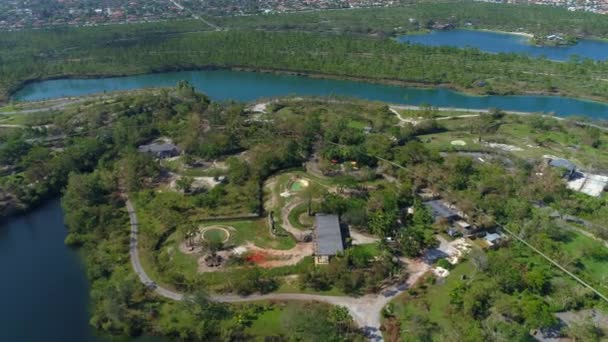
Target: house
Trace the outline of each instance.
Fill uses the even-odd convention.
[[[337,215],[323,214],[315,214],[314,237],[314,244],[315,264],[328,264],[331,257],[336,255],[344,250],[343,238],[338,216]]]
[[[450,23],[446,24],[437,23],[431,26],[433,30],[442,31],[451,30],[455,28],[455,26],[454,25]]]
[[[146,145],[142,145],[138,147],[138,152],[150,154],[157,158],[162,159],[176,156],[180,154],[180,150],[177,146],[170,143],[160,142],[156,142]]]
[[[484,238],[484,239],[491,249],[492,248],[498,246],[504,239],[504,235],[503,235],[499,233],[488,233]]]
[[[563,170],[563,177],[567,179],[570,179],[575,174],[576,170],[576,165],[569,161],[565,159],[550,159],[548,163],[549,166],[559,169]]]
[[[451,222],[459,218],[458,213],[447,206],[443,201],[439,200],[432,200],[424,203],[431,215],[432,215],[436,222],[441,220],[445,220]]]
[[[470,237],[476,234],[479,230],[476,226],[474,226],[463,220],[457,220],[453,225],[448,231],[448,235],[453,236],[451,237],[459,236]]]

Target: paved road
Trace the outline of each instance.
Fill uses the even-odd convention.
[[[411,286],[429,269],[427,265],[409,260],[403,260],[408,263],[409,277],[405,282],[388,288],[381,294],[366,295],[361,297],[335,296],[330,296],[296,293],[274,293],[263,295],[240,296],[234,295],[212,295],[211,299],[216,301],[229,303],[268,300],[286,300],[317,301],[347,307],[355,322],[367,335],[371,341],[382,341],[383,339],[380,329],[381,323],[381,312],[384,306]],[[182,300],[188,296],[156,284],[147,274],[141,264],[138,252],[138,229],[139,225],[134,206],[125,194],[126,205],[130,220],[131,231],[130,236],[130,257],[133,268],[141,282],[149,288],[153,288],[155,292],[162,297],[174,300]]]
[[[126,201],[126,205],[130,220],[131,229],[130,238],[130,257],[133,268],[142,283],[151,289],[153,287],[155,292],[163,297],[175,300],[180,300],[184,299],[184,295],[162,287],[155,284],[146,273],[141,264],[138,252],[138,229],[139,223],[132,203],[127,197]]]

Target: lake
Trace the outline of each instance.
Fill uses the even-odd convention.
[[[467,95],[443,88],[422,89],[353,81],[313,78],[298,76],[224,70],[171,72],[121,77],[93,79],[66,79],[52,80],[30,83],[14,94],[13,100],[28,101],[141,88],[175,86],[179,80],[186,80],[215,100],[229,100],[250,101],[265,97],[271,97],[291,95],[314,96],[338,95],[370,100],[412,105],[427,104],[442,107],[467,108],[477,109],[498,108],[506,110],[529,112],[552,112],[560,116],[580,115],[598,119],[608,119],[608,104],[562,97],[542,96],[477,96]]]
[[[70,249],[63,243],[67,232],[63,222],[63,214],[59,200],[53,200],[25,216],[14,218],[0,224],[0,269],[3,275],[0,285],[0,302],[2,306],[0,313],[0,341],[74,341],[85,342],[97,340],[88,322],[90,317],[88,310],[89,296],[88,284],[83,267],[76,251]]]
[[[570,46],[554,47],[547,46],[543,47],[531,45],[528,37],[521,35],[505,33],[473,30],[449,30],[447,31],[433,31],[427,34],[415,34],[402,36],[397,39],[401,42],[405,42],[430,46],[449,46],[461,48],[469,47],[476,48],[482,51],[492,53],[514,53],[523,54],[535,57],[545,56],[548,59],[558,61],[567,61],[574,55],[595,60],[608,60],[608,42],[597,40],[581,40],[575,45]]]

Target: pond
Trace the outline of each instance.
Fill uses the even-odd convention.
[[[535,57],[545,56],[548,60],[562,61],[566,61],[575,56],[597,60],[608,60],[608,42],[599,40],[580,40],[577,44],[569,46],[536,46],[531,44],[528,36],[518,34],[473,30],[449,30],[447,31],[433,31],[427,34],[419,34],[405,35],[398,38],[399,42],[406,42],[429,46],[448,46],[462,48],[470,47],[478,49],[485,52],[494,53],[514,53],[523,54]]]

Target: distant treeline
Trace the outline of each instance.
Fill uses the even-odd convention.
[[[301,12],[297,13],[213,18],[215,23],[225,28],[233,28],[275,30],[291,30],[315,32],[328,32],[358,34],[391,35],[429,27],[434,23],[443,24],[451,24],[461,27],[472,27],[495,30],[512,31],[520,30],[539,35],[557,33],[580,37],[608,37],[608,19],[605,15],[583,12],[570,12],[564,8],[535,5],[510,5],[473,2],[466,1],[429,1],[401,7],[324,11]]]
[[[0,50],[0,101],[8,99],[9,94],[26,81],[56,77],[77,77],[119,75],[211,67],[261,69],[327,75],[343,78],[356,78],[378,81],[431,86],[444,85],[459,90],[481,94],[507,94],[532,93],[555,94],[608,100],[608,62],[576,61],[561,63],[515,55],[482,53],[477,50],[440,47],[424,47],[398,43],[390,39],[374,39],[363,37],[315,34],[295,32],[267,32],[251,30],[234,30],[214,32],[196,31],[203,24],[193,21],[186,22],[120,26],[121,30],[103,27],[80,29],[65,29],[8,33],[0,36],[0,46],[7,47]]]

